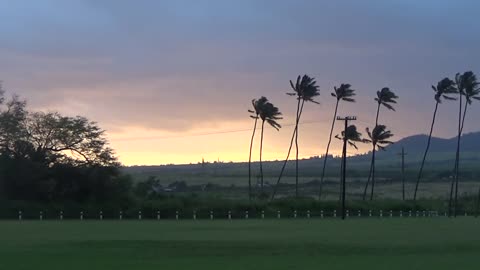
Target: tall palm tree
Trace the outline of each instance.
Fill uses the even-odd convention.
[[[379,115],[380,111],[380,107],[383,106],[390,110],[395,111],[393,104],[397,104],[396,99],[398,99],[398,96],[386,86],[379,91],[377,91],[377,97],[373,99],[377,102],[377,109],[375,121],[375,128],[378,124]],[[372,156],[372,160],[371,164],[368,178],[365,189],[364,196],[364,201],[366,197],[366,191],[368,187],[372,174],[372,172],[374,164],[374,159]]]
[[[252,198],[251,177],[251,161],[253,144],[258,120],[260,112],[260,108],[264,106],[264,104],[268,102],[268,99],[263,96],[259,99],[254,99],[251,101],[253,109],[254,110],[248,110],[249,113],[251,113],[250,117],[254,119],[255,118],[253,131],[250,142],[249,158],[248,165],[248,179],[249,197],[250,202]]]
[[[417,197],[418,188],[422,176],[423,170],[428,152],[430,147],[433,130],[436,118],[436,116],[439,104],[442,102],[442,98],[448,100],[456,100],[456,98],[451,97],[448,95],[454,94],[458,92],[455,86],[455,84],[450,78],[445,78],[438,82],[436,87],[432,85],[432,89],[433,89],[435,93],[434,97],[435,101],[435,107],[432,120],[429,134],[426,148],[423,157],[420,169],[417,178],[414,194],[413,200],[415,201]]]
[[[361,135],[357,130],[356,125],[351,125],[347,127],[347,122],[345,122],[345,130],[341,132],[341,136],[337,135],[334,137],[343,141],[342,161],[341,166],[341,179],[340,183],[341,205],[342,219],[345,219],[345,213],[346,179],[346,167],[347,143],[352,146],[356,149],[358,149],[355,142],[363,142]]]
[[[459,96],[459,120],[458,129],[457,144],[455,164],[454,174],[454,178],[451,186],[449,202],[449,211],[451,211],[452,203],[453,191],[455,188],[455,194],[453,207],[455,218],[457,214],[458,186],[459,180],[460,147],[461,137],[463,130],[465,118],[467,111],[468,106],[472,103],[473,99],[480,100],[480,91],[479,84],[477,80],[476,75],[471,71],[467,71],[462,74],[458,73],[456,74],[455,81],[458,90]],[[462,96],[465,96],[465,105],[462,117]]]
[[[370,200],[373,200],[375,180],[375,154],[377,150],[385,150],[385,147],[394,143],[388,140],[394,135],[387,129],[385,125],[376,125],[372,132],[370,130],[368,127],[366,129],[369,139],[365,139],[364,141],[372,144],[372,158],[371,165],[372,163],[371,172],[371,177],[372,181],[371,190],[371,195]],[[367,189],[369,184],[368,180],[364,190],[364,194],[363,196],[365,201]]]
[[[319,191],[319,200],[322,194],[323,184],[326,168],[327,160],[329,152],[329,148],[331,143],[332,137],[333,132],[336,120],[338,108],[340,101],[355,102],[354,96],[356,95],[354,89],[351,89],[351,84],[341,84],[340,87],[334,87],[334,92],[331,93],[332,96],[336,98],[336,103],[331,127],[328,141],[326,151],[325,153],[321,177]]]
[[[282,126],[276,121],[282,119],[281,115],[282,115],[278,108],[271,103],[266,101],[260,108],[260,112],[259,116],[262,121],[261,129],[260,152],[260,161],[259,159],[260,165],[261,187],[261,194],[264,195],[264,180],[262,160],[263,147],[264,127],[266,121],[267,123],[278,131]]]
[[[273,200],[275,196],[277,189],[284,172],[287,162],[288,162],[291,150],[295,139],[296,151],[296,196],[298,196],[298,127],[301,116],[305,102],[310,102],[318,104],[314,99],[315,97],[320,95],[318,87],[314,78],[307,75],[302,76],[298,76],[295,85],[290,79],[290,85],[294,92],[287,93],[287,95],[292,96],[296,96],[297,100],[296,118],[295,125],[287,155],[282,167],[281,171],[274,189],[271,199]]]

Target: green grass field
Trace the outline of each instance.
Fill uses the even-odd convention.
[[[0,221],[0,269],[66,269],[73,270],[118,269],[327,269],[480,269],[480,263],[480,220],[465,217],[457,219],[435,218],[352,219],[344,222],[332,219],[314,220],[229,220],[132,221]]]

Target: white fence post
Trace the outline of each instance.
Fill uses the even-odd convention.
[[[22,211],[18,211],[18,219],[21,220],[22,220]]]
[[[176,220],[180,219],[179,218],[179,213],[177,209],[175,216]]]
[[[121,211],[119,211],[119,220],[122,220],[123,218],[123,212]]]
[[[307,218],[309,219],[311,217],[310,210],[307,210]]]
[[[369,210],[369,217],[372,217],[372,210]]]
[[[281,217],[280,210],[278,210],[277,213],[277,218],[280,219]]]
[[[160,212],[158,209],[157,214],[157,220],[160,220],[161,216],[160,217]]]
[[[231,220],[232,219],[232,215],[230,209],[228,212],[228,219]]]
[[[248,219],[248,210],[245,210],[245,219]]]
[[[296,220],[297,216],[297,210],[294,210],[294,216],[293,216]]]
[[[361,217],[361,210],[358,210],[358,217]]]
[[[138,219],[141,220],[142,218],[142,213],[140,210],[138,213]]]
[[[401,217],[403,217],[403,212],[404,211],[400,210],[399,215]]]
[[[63,211],[60,211],[60,217],[59,215],[61,221],[62,219],[63,221]]]
[[[197,217],[195,209],[193,212],[193,220],[196,220]]]
[[[393,216],[393,212],[394,211],[390,210],[390,218],[394,217]]]
[[[210,214],[210,220],[213,220],[214,216],[213,217],[213,212],[211,209]]]
[[[380,210],[380,214],[379,215],[381,219],[383,216],[383,210]]]
[[[323,220],[324,216],[324,211],[322,210],[321,209],[320,214],[320,215]]]
[[[337,212],[335,209],[333,212],[333,217],[337,218],[335,217],[337,217]]]
[[[83,211],[80,211],[80,220],[83,220]]]
[[[40,211],[39,219],[42,220],[43,220],[43,213],[44,212]]]
[[[349,210],[346,210],[346,217],[349,217]]]
[[[261,218],[264,219],[265,217],[265,213],[263,209],[261,212]]]
[[[99,215],[101,221],[102,219],[103,221],[103,213],[104,212],[100,211],[100,217]]]

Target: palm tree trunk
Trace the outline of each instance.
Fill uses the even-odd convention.
[[[479,187],[478,193],[476,205],[475,217],[477,218],[479,214],[480,208],[480,189]]]
[[[372,154],[372,159],[370,164],[370,168],[367,181],[365,186],[364,189],[363,196],[363,200],[365,201],[367,196],[367,192],[369,185],[371,177],[373,164],[373,156]]]
[[[437,100],[435,107],[430,130],[426,148],[424,153],[421,165],[420,170],[417,177],[417,180],[414,193],[414,197],[413,200],[415,201],[417,197],[417,194],[419,185],[422,175],[423,170],[425,163],[426,158],[430,147],[433,130],[436,118],[436,114],[438,109],[439,102]]]
[[[404,147],[402,147],[402,154],[401,152],[402,158],[402,200],[405,201],[405,156]]]
[[[456,170],[457,171],[457,175],[455,183],[455,189],[454,208],[454,214],[455,218],[457,216],[458,208],[458,189],[460,174],[459,176],[460,154],[461,137],[463,130],[465,118],[467,111],[468,106],[468,102],[466,101],[463,114],[458,141],[458,154]]]
[[[337,113],[339,102],[338,98],[337,100],[334,113],[328,141],[326,151],[324,157],[323,167],[320,181],[319,194],[318,200],[319,199],[320,201],[322,194],[323,188],[323,184],[325,173],[328,155],[329,153],[329,149],[331,142],[334,128],[336,120]]]
[[[249,201],[251,201],[252,197],[251,177],[251,162],[252,150],[254,139],[255,134],[256,130],[257,120],[258,122],[258,116],[255,120],[254,127],[250,143],[249,159],[248,166],[248,174],[249,172],[248,179],[249,198]]]
[[[296,134],[298,126],[300,116],[303,109],[303,102],[301,107],[302,109],[301,111],[300,107],[301,103],[301,99],[298,99],[296,115],[295,127],[293,132],[288,151],[287,156],[283,164],[280,174],[278,178],[272,194],[271,200],[273,200],[276,194],[279,184],[284,172],[287,162],[288,162],[291,151]]]
[[[366,199],[366,195],[370,179],[374,171],[375,153],[375,144],[373,147],[372,153],[372,157],[369,175],[368,178],[364,192],[364,200]],[[379,117],[380,107],[381,103],[379,101],[377,108],[375,124],[375,129],[378,125],[378,121]],[[373,186],[374,184],[372,179],[372,192],[371,197],[373,197]]]
[[[298,188],[298,158],[299,154],[298,139],[298,126],[297,129],[295,139],[296,157],[295,166],[296,170],[295,171],[295,196],[297,199],[299,195]]]
[[[454,170],[454,178],[453,178],[450,192],[449,203],[449,216],[451,216],[452,205],[453,201],[454,185],[457,181],[458,177],[459,154],[460,148],[461,127],[462,113],[462,94],[460,91],[459,98],[459,113],[458,124],[457,145],[456,154]],[[456,216],[456,213],[453,214]]]
[[[261,195],[263,195],[264,191],[264,183],[263,168],[262,161],[263,143],[264,125],[265,121],[263,119],[261,129],[260,151],[260,156],[259,160],[260,166],[261,184]]]
[[[295,181],[295,190],[296,198],[298,198],[299,194],[298,187],[299,183],[298,178],[298,158],[299,154],[298,139],[298,123],[300,119],[300,115],[302,110],[303,110],[304,101],[302,101],[300,112],[296,126],[295,138],[296,154],[296,164],[295,162],[296,167],[296,171],[295,176],[296,176]]]
[[[371,191],[371,195],[370,199],[372,202],[374,194],[375,177],[375,152],[376,154],[375,145],[373,150],[372,157],[372,180]]]

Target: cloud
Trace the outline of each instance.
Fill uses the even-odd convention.
[[[347,1],[310,1],[304,0],[252,1],[126,1],[48,0],[41,3],[0,1],[0,14],[6,23],[0,25],[0,59],[0,75],[6,87],[28,98],[31,108],[85,115],[98,121],[107,129],[118,132],[135,128],[180,133],[207,127],[217,129],[228,123],[244,123],[252,99],[264,94],[283,110],[287,122],[291,121],[295,109],[290,98],[284,94],[289,90],[288,80],[305,73],[315,76],[321,87],[320,106],[311,106],[306,112],[304,119],[329,121],[333,101],[329,94],[334,85],[349,82],[358,90],[358,102],[343,108],[341,113],[355,113],[368,124],[374,113],[372,99],[376,91],[385,86],[394,89],[401,97],[396,113],[386,113],[385,117],[398,135],[409,135],[424,130],[431,113],[432,93],[429,86],[446,76],[453,76],[456,72],[468,70],[480,71],[479,56],[480,38],[477,34],[476,11],[480,6],[477,1]],[[450,127],[456,108],[445,103],[442,107],[437,132],[443,136],[452,136],[454,132]],[[472,115],[478,114],[480,110],[472,105]],[[473,123],[466,126],[474,130],[480,128]]]

